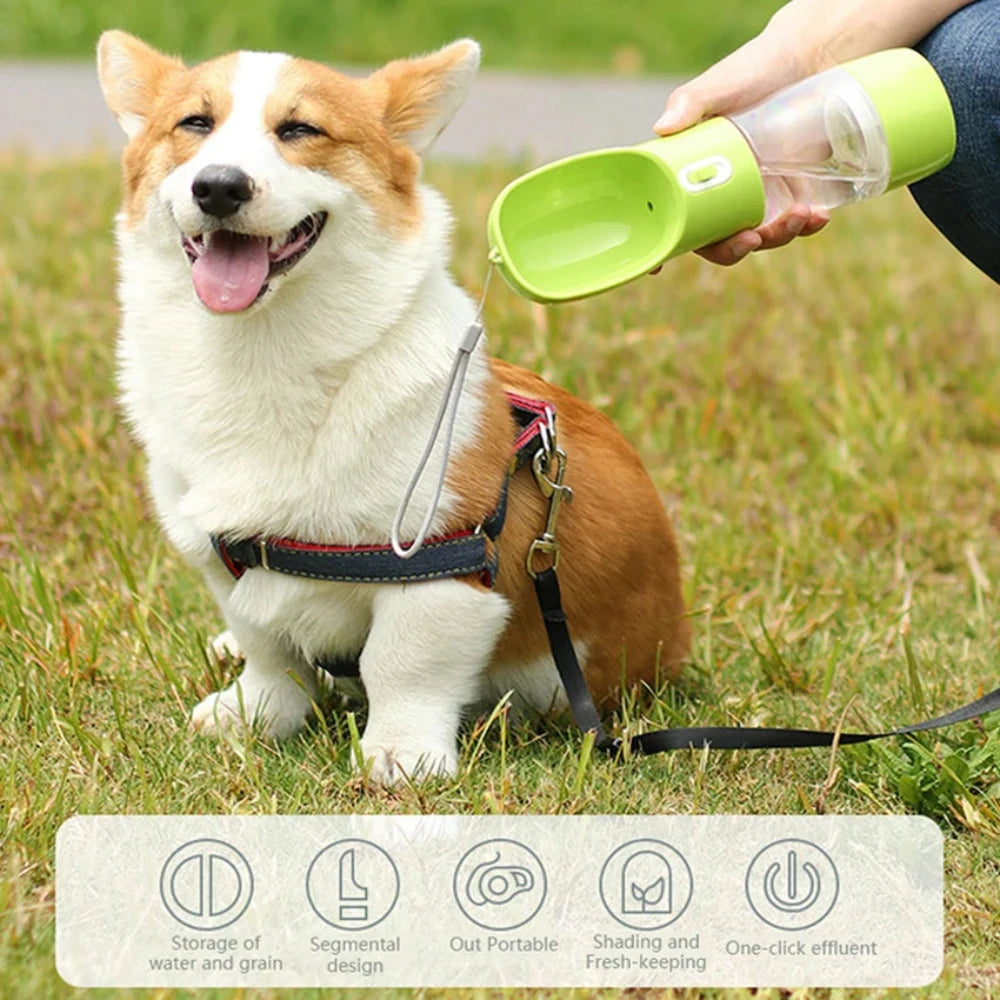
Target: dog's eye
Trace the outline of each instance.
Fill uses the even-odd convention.
[[[201,114],[194,115],[190,115],[180,120],[175,127],[184,129],[195,134],[209,134],[214,128],[214,120],[209,116]]]
[[[288,142],[303,138],[315,136],[321,136],[325,134],[322,129],[305,122],[293,120],[287,120],[276,127],[275,133],[281,142]]]

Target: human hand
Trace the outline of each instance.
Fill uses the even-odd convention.
[[[797,49],[774,39],[765,31],[694,79],[675,89],[670,95],[664,112],[653,127],[660,136],[674,133],[712,116],[731,113],[748,108],[778,90],[815,71],[798,53]],[[753,251],[783,246],[796,237],[812,235],[824,227],[829,220],[829,212],[824,208],[796,200],[794,191],[789,190],[781,200],[789,205],[779,215],[755,229],[744,230],[726,239],[702,248],[696,252],[711,262],[723,265],[734,265]]]

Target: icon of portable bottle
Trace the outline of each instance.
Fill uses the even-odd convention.
[[[492,857],[486,859],[476,866],[468,877],[465,891],[468,899],[474,906],[482,906],[487,904],[504,905],[509,903],[520,894],[532,890],[535,885],[535,879],[530,869],[521,865],[501,864],[501,852],[497,851]]]
[[[566,158],[528,173],[505,187],[492,206],[487,224],[491,258],[514,290],[538,302],[560,302],[596,294],[644,275],[665,260],[767,222],[795,202],[830,208],[868,198],[926,177],[948,164],[955,150],[955,124],[949,100],[937,73],[921,55],[910,49],[892,49],[837,66],[776,93],[757,106],[728,118],[715,117],[677,134],[625,148],[599,150]]]

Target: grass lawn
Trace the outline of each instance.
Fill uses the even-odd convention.
[[[602,0],[555,0],[533,5],[513,0],[332,0],[327,3],[297,0],[243,0],[238,4],[217,4],[188,0],[7,0],[0,8],[0,56],[91,57],[99,33],[114,26],[141,35],[153,44],[194,60],[239,47],[286,51],[330,62],[377,63],[398,57],[405,50],[417,53],[467,35],[482,42],[486,67],[513,67],[546,71],[644,72],[671,74],[697,71],[758,32],[782,0],[716,0],[709,18],[703,6],[690,0],[635,0],[627,4],[610,4]]]
[[[495,283],[486,312],[492,350],[561,383],[606,410],[637,445],[678,524],[695,639],[692,661],[679,688],[645,692],[626,703],[613,725],[637,730],[672,724],[764,724],[812,727],[887,728],[955,707],[997,685],[1000,596],[1000,316],[998,290],[951,251],[902,193],[843,211],[825,234],[723,271],[690,257],[669,263],[661,275],[588,302],[543,311]],[[143,498],[142,461],[115,408],[113,380],[116,315],[110,222],[117,202],[117,167],[99,158],[69,166],[0,161],[0,203],[11,206],[0,240],[0,668],[0,997],[21,1000],[78,995],[58,979],[53,966],[53,844],[59,823],[75,813],[575,812],[612,813],[926,813],[946,835],[946,971],[922,997],[979,997],[1000,989],[1000,718],[921,737],[829,752],[680,753],[617,765],[595,758],[580,772],[580,738],[553,724],[543,732],[474,721],[465,736],[459,777],[389,792],[366,788],[350,776],[345,711],[334,705],[315,730],[276,750],[249,735],[219,744],[187,733],[187,710],[223,679],[201,650],[219,621],[202,583],[166,545]],[[492,198],[514,170],[497,165],[429,171],[457,207],[456,275],[473,292],[483,282],[485,216]],[[528,996],[477,990],[464,997]],[[140,996],[139,992],[97,991],[87,996]],[[296,998],[349,994],[301,990]]]

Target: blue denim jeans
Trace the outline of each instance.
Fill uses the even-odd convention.
[[[953,160],[944,170],[910,187],[921,210],[962,254],[1000,284],[1000,0],[977,0],[945,20],[916,47],[935,66],[951,99],[957,126],[957,149]]]

